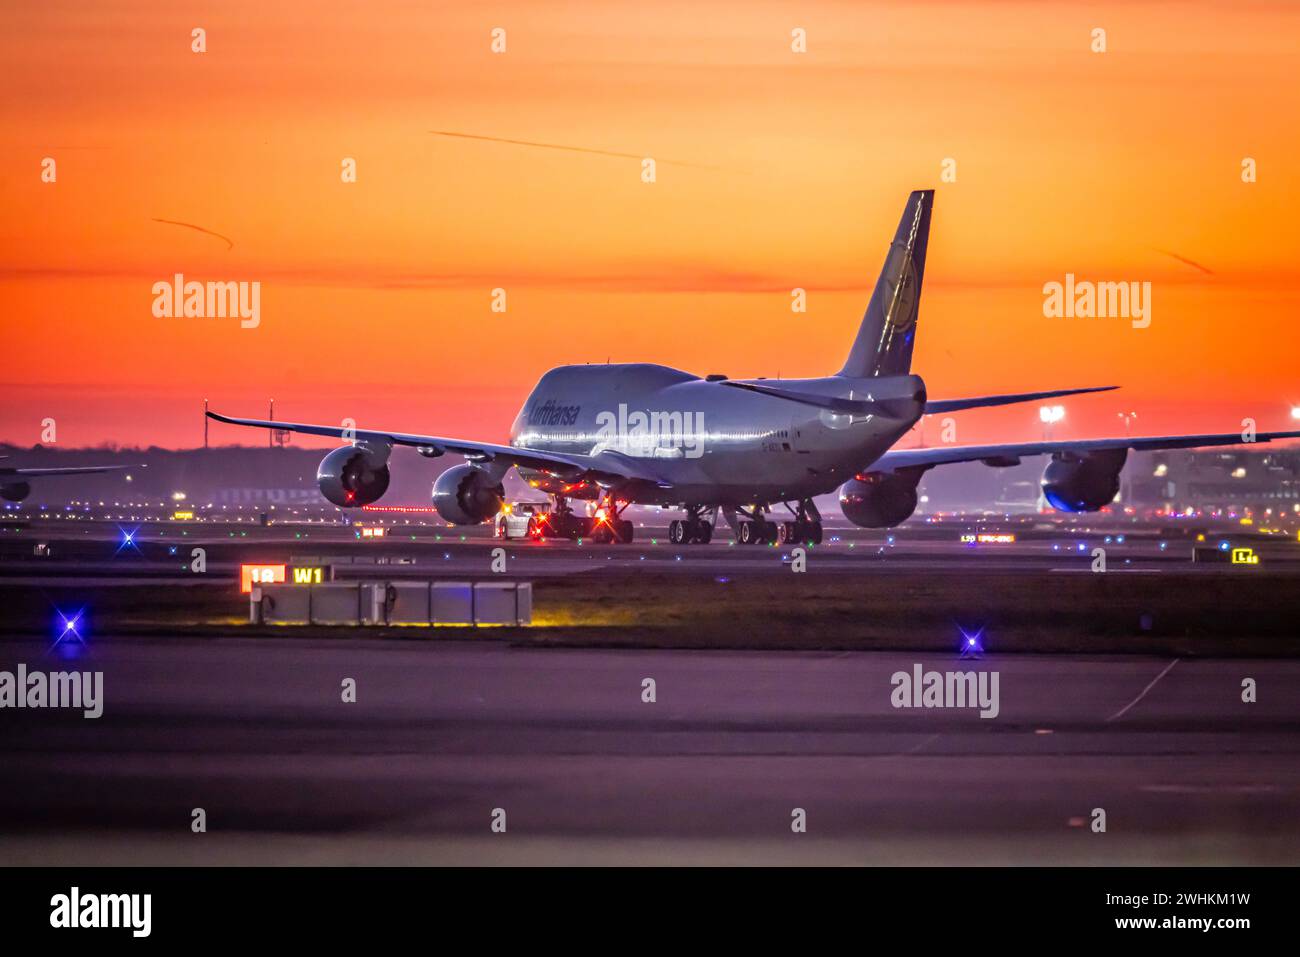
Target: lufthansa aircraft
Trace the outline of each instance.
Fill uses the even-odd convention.
[[[733,379],[720,375],[701,376],[654,364],[563,365],[542,375],[512,426],[509,446],[435,436],[234,418],[208,413],[219,422],[344,438],[350,443],[325,455],[317,475],[323,497],[344,508],[378,501],[389,485],[388,461],[393,445],[414,446],[423,456],[462,455],[467,462],[444,471],[433,484],[433,502],[441,517],[454,524],[478,524],[492,519],[504,505],[503,477],[513,466],[529,484],[555,498],[555,509],[538,524],[534,534],[626,542],[632,538],[632,523],[620,517],[630,503],[679,506],[686,516],[669,527],[672,541],[707,543],[721,514],[741,542],[820,541],[823,527],[812,498],[838,489],[844,515],[862,527],[889,527],[903,522],[916,508],[919,477],[934,466],[972,461],[1007,467],[1028,456],[1051,455],[1042,480],[1045,499],[1059,511],[1095,511],[1113,501],[1128,451],[1242,444],[1239,433],[891,449],[924,415],[1107,390],[1114,386],[942,400],[929,399],[922,378],[910,372],[934,196],[929,189],[911,193],[858,332],[841,371],[831,376],[803,380]],[[579,517],[568,505],[571,498],[596,500],[593,517]],[[1256,434],[1257,442],[1300,436],[1294,431]],[[774,520],[773,505],[788,511]]]

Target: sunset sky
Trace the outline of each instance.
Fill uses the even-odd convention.
[[[52,415],[61,445],[199,445],[203,398],[219,411],[260,416],[272,396],[281,418],[498,440],[539,375],[562,362],[654,361],[702,374],[812,376],[840,368],[909,189],[938,189],[914,363],[933,397],[1121,383],[1122,392],[1072,400],[1061,436],[1123,434],[1116,412],[1137,410],[1134,432],[1237,431],[1244,416],[1281,428],[1300,397],[1300,81],[1300,3],[661,2],[479,3],[390,2],[4,2],[0,7],[0,210],[0,303],[4,321],[0,440],[31,446]],[[1140,331],[1121,319],[1045,319],[1042,285],[1065,276],[1153,284],[1153,323]],[[152,285],[173,277],[262,283],[260,328],[242,330],[237,319],[154,318]],[[964,414],[960,441],[1040,435],[1034,407]],[[655,157],[658,181],[642,183],[640,160],[432,135],[432,129]],[[262,443],[262,436],[214,424],[213,443]],[[791,288],[808,289],[808,312],[791,314]],[[508,311],[490,311],[492,288],[507,289]],[[343,158],[356,158],[357,183],[340,181]],[[807,53],[791,52],[792,29],[806,29]],[[191,52],[193,28],[206,29],[207,53]],[[492,28],[505,28],[506,53],[491,52]],[[1257,161],[1258,182],[1241,181],[1244,157]],[[943,159],[956,160],[957,182],[940,181]],[[1091,52],[1093,28],[1106,30],[1106,53]],[[57,181],[42,182],[43,158],[54,158]]]

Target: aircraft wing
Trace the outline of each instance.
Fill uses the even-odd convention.
[[[649,465],[631,457],[612,453],[590,456],[559,453],[444,437],[360,429],[353,429],[348,432],[348,440],[381,442],[414,447],[424,455],[435,456],[450,452],[477,461],[502,461],[512,465],[545,471],[570,480],[589,476],[597,479],[647,482],[662,487],[667,486]],[[343,439],[346,429],[339,427],[231,417],[208,411],[208,417],[220,422],[241,426],[288,431]]]
[[[871,466],[869,470],[890,472],[910,468],[928,468],[938,465],[981,460],[991,465],[1004,466],[1017,464],[1021,458],[1059,452],[1083,452],[1125,448],[1143,451],[1257,444],[1279,439],[1300,438],[1300,431],[1258,432],[1253,443],[1244,442],[1241,433],[1114,438],[1083,440],[1063,440],[976,446],[958,446],[897,450],[887,452]]]
[[[34,477],[99,473],[146,467],[143,465],[108,465],[104,466],[76,467],[22,468],[0,467],[0,478],[17,477]]]

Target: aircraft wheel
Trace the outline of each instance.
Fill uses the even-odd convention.
[[[754,522],[750,521],[742,521],[740,524],[738,538],[740,543],[744,545],[755,544],[758,540],[757,533],[758,531]]]
[[[633,523],[629,520],[620,520],[617,522],[618,534],[617,539],[620,543],[629,544],[633,542],[635,533]]]
[[[702,522],[698,524],[696,532],[693,537],[693,541],[699,544],[707,544],[711,541],[713,530],[712,524]]]
[[[809,540],[815,545],[820,545],[823,540],[823,530],[821,522],[811,522],[810,529]]]
[[[685,535],[685,523],[681,520],[675,519],[670,522],[669,529],[669,539],[672,544],[680,544],[684,541]]]

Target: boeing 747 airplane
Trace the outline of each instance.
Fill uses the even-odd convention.
[[[634,526],[621,513],[631,503],[682,507],[685,517],[673,521],[669,534],[674,542],[708,543],[721,514],[742,543],[822,540],[822,523],[813,498],[837,490],[844,515],[861,527],[897,526],[914,512],[921,475],[935,466],[972,461],[1007,467],[1028,456],[1050,455],[1042,480],[1044,497],[1055,509],[1070,512],[1096,511],[1114,500],[1128,451],[1242,445],[1241,433],[1111,438],[899,449],[892,447],[924,416],[1113,389],[1109,386],[936,400],[928,397],[923,378],[910,372],[935,192],[924,189],[910,194],[867,309],[842,368],[832,376],[800,380],[742,379],[694,374],[654,364],[573,365],[551,369],[534,387],[512,427],[508,446],[430,435],[236,418],[210,413],[215,420],[245,426],[344,438],[349,443],[326,454],[316,476],[324,498],[341,507],[359,507],[379,500],[389,485],[389,457],[394,445],[412,446],[428,458],[457,453],[467,461],[443,472],[433,484],[433,503],[442,517],[455,525],[489,522],[504,505],[503,477],[513,467],[535,488],[554,497],[555,509],[539,520],[538,535],[630,542]],[[596,501],[593,516],[578,516],[568,504],[572,498]],[[1256,443],[1300,436],[1292,432],[1258,432]],[[787,509],[780,522],[773,517],[773,507]]]

